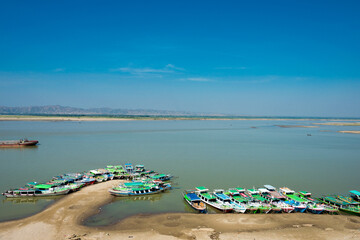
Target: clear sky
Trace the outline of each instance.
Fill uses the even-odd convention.
[[[47,1],[1,1],[0,6],[0,105],[11,106],[50,105],[55,104],[78,107],[137,108],[251,115],[360,117],[360,1],[296,1],[292,0],[276,1],[129,1]]]

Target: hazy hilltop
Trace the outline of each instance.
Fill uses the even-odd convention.
[[[34,106],[18,107],[14,107],[0,106],[0,114],[5,115],[61,115],[142,115],[157,116],[161,115],[182,116],[223,116],[219,114],[208,114],[188,112],[176,111],[159,110],[147,109],[123,109],[101,108],[88,108],[90,109],[71,107],[67,106],[53,105],[49,105],[47,106]]]

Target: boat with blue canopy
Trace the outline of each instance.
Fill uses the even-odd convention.
[[[360,202],[360,192],[356,190],[353,190],[349,191],[351,195],[352,198],[357,201]]]
[[[206,213],[206,204],[196,195],[195,190],[185,190],[183,194],[183,196],[186,202],[194,209],[200,213]]]

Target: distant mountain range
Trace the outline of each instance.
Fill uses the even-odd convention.
[[[14,107],[0,106],[0,114],[3,115],[114,115],[118,115],[141,116],[145,115],[150,116],[224,116],[219,114],[208,114],[188,112],[176,111],[159,110],[145,109],[123,109],[101,108],[91,108],[87,109],[56,105],[51,105],[47,106],[36,106],[18,107]]]

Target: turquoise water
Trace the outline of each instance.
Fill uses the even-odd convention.
[[[164,194],[140,198],[114,198],[111,203],[103,207],[100,213],[87,220],[88,225],[105,225],[130,215],[143,213],[176,212],[189,212],[193,211],[182,201],[181,190],[203,185],[211,189],[241,186],[247,188],[270,184],[278,187],[287,186],[296,190],[306,190],[318,195],[329,193],[339,193],[344,194],[353,189],[360,190],[360,135],[336,133],[337,130],[360,130],[360,127],[324,126],[317,128],[281,128],[274,125],[289,125],[294,124],[307,125],[320,120],[308,121],[274,121],[250,121],[190,121],[134,121],[112,122],[0,122],[0,139],[17,139],[25,137],[41,141],[38,147],[26,149],[0,149],[0,191],[21,186],[30,181],[45,181],[56,175],[68,172],[74,172],[103,167],[110,164],[122,164],[129,161],[135,164],[144,164],[147,168],[174,175],[174,189]],[[51,198],[32,201],[10,201],[1,196],[0,221],[23,217],[37,212],[56,200]]]

